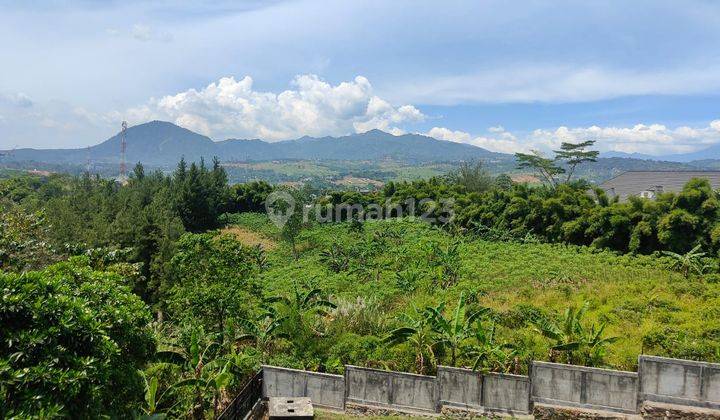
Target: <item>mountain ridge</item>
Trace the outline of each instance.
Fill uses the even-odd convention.
[[[188,161],[209,160],[216,156],[225,162],[294,159],[319,160],[375,160],[390,159],[411,162],[454,161],[505,156],[476,146],[440,140],[418,134],[407,134],[396,136],[376,129],[363,133],[337,137],[314,137],[304,136],[297,139],[275,142],[268,142],[258,139],[229,139],[218,141],[165,121],[152,121],[127,128],[126,134],[127,149],[126,154],[127,162],[161,166],[174,165],[183,157]],[[18,149],[12,152],[12,161],[33,161],[60,164],[84,164],[88,159],[100,163],[117,163],[120,159],[121,132],[98,144],[82,149]]]

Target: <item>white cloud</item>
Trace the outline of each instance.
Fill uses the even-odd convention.
[[[521,135],[508,132],[501,127],[490,127],[488,136],[474,136],[464,131],[454,131],[441,127],[434,127],[426,134],[434,138],[476,145],[493,151],[510,153],[534,150],[548,151],[559,148],[562,142],[578,142],[586,140],[595,140],[597,149],[601,151],[617,151],[629,153],[641,153],[658,155],[693,152],[707,147],[712,144],[720,143],[720,120],[714,120],[706,127],[696,128],[685,126],[670,128],[660,124],[638,124],[632,127],[603,127],[595,126],[570,128],[562,126],[555,129],[538,129]]]
[[[451,105],[467,103],[523,103],[538,102],[561,103],[604,100],[623,96],[642,95],[706,94],[720,91],[720,63],[709,63],[705,65],[676,69],[627,70],[610,67],[588,66],[583,67],[536,63],[519,63],[512,66],[471,73],[408,78],[385,89],[390,99],[401,98],[406,101],[432,105]]]
[[[374,95],[371,84],[365,77],[359,76],[352,81],[332,85],[313,75],[299,75],[292,81],[293,88],[279,93],[256,91],[253,86],[252,78],[247,76],[238,81],[231,77],[225,77],[199,90],[193,89],[149,101],[146,105],[130,109],[127,113],[131,122],[138,123],[154,119],[168,120],[187,128],[218,139],[231,138],[258,138],[273,141],[295,138],[303,136],[343,135],[353,132],[362,132],[377,128],[395,134],[405,133],[400,125],[421,121],[426,117],[413,105],[394,106],[385,100]]]
[[[441,127],[434,127],[426,134],[437,139],[470,144],[484,148],[492,151],[506,153],[511,153],[527,151],[528,147],[521,142],[511,133],[507,132],[501,127],[491,127],[488,131],[494,134],[490,136],[473,136],[469,133],[461,131],[455,131]]]

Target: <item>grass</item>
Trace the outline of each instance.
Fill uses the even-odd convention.
[[[233,236],[237,240],[247,246],[255,246],[260,245],[264,250],[273,250],[277,245],[276,241],[248,228],[237,226],[229,226],[220,230],[220,234],[225,234]]]
[[[585,320],[596,323],[607,322],[607,334],[619,337],[609,348],[606,360],[609,367],[634,371],[639,353],[720,362],[720,285],[716,281],[717,275],[697,276],[687,279],[667,268],[668,262],[660,257],[619,255],[591,248],[550,244],[493,242],[465,237],[459,247],[461,262],[459,281],[448,287],[440,287],[432,281],[438,276],[428,262],[432,257],[432,244],[448,244],[453,238],[445,232],[422,223],[408,220],[387,220],[366,223],[364,233],[350,233],[347,224],[329,224],[316,226],[302,233],[300,239],[301,257],[295,262],[288,246],[280,241],[269,253],[270,268],[260,275],[268,295],[288,294],[299,280],[321,288],[346,307],[365,310],[362,320],[344,320],[349,326],[340,332],[364,336],[385,334],[400,313],[445,301],[451,308],[463,292],[472,304],[491,308],[503,339],[526,349],[526,357],[538,360],[547,359],[549,344],[527,323],[529,313],[536,312],[558,317],[569,305],[578,306],[587,300],[591,305]],[[380,273],[367,277],[366,273],[350,270],[334,274],[322,260],[319,253],[335,243],[350,250],[360,250],[380,235],[390,237],[382,240],[380,251],[365,264]],[[243,214],[233,220],[245,231],[259,232],[269,238],[277,234],[277,230],[264,215]],[[415,269],[422,274],[414,290],[404,289],[397,279],[397,273]],[[411,369],[411,357],[401,357],[393,368]]]

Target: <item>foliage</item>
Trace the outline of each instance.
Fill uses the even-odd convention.
[[[682,272],[685,278],[688,278],[691,271],[702,275],[708,265],[703,265],[702,259],[705,255],[705,253],[700,251],[701,245],[697,245],[691,250],[684,254],[680,254],[668,251],[663,251],[663,254],[672,258],[673,260],[672,268]]]
[[[0,204],[0,270],[21,271],[41,268],[58,260],[58,253],[49,241],[49,227],[42,212],[40,211],[29,213],[23,210],[19,205],[7,201]]]
[[[219,342],[222,346],[225,341],[224,336],[229,319],[239,321],[246,318],[257,304],[257,300],[253,297],[258,295],[257,287],[251,277],[257,268],[253,250],[244,246],[227,235],[203,234],[185,234],[178,242],[176,252],[171,261],[172,270],[171,274],[172,284],[168,292],[167,307],[171,317],[180,321],[187,321],[202,324],[209,331],[219,335]]]
[[[91,270],[86,258],[74,258],[39,271],[31,271],[23,274],[5,273],[0,274],[0,349],[0,418],[62,415],[77,418],[91,418],[106,413],[122,417],[128,416],[142,398],[143,390],[142,377],[137,373],[154,354],[155,344],[149,325],[151,318],[148,308],[122,284],[122,280],[118,275]]]
[[[585,302],[580,308],[569,307],[565,311],[562,318],[557,323],[545,317],[537,317],[533,321],[540,333],[552,341],[550,360],[556,362],[563,362],[571,364],[578,363],[587,366],[596,366],[603,365],[607,345],[615,341],[617,337],[604,337],[605,322],[597,326],[593,324],[589,327],[583,324],[583,318],[589,306],[589,302]]]
[[[447,175],[450,182],[464,187],[467,192],[482,193],[492,188],[494,183],[493,179],[484,167],[481,161],[476,161],[472,162],[462,162],[456,170],[452,171]]]

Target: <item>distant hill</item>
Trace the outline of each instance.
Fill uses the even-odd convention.
[[[217,141],[168,122],[153,121],[128,128],[126,133],[127,139],[126,161],[130,167],[139,161],[148,167],[173,168],[183,156],[187,161],[211,160],[215,155],[224,163],[298,160],[315,162],[346,161],[365,162],[379,172],[379,163],[392,161],[414,166],[433,163],[450,163],[478,159],[482,160],[491,174],[518,172],[513,155],[493,152],[471,145],[439,140],[419,134],[394,135],[378,130],[338,137],[303,137],[298,139],[271,143],[256,139],[232,139]],[[65,172],[80,173],[89,159],[93,165],[94,171],[109,174],[116,173],[120,157],[121,140],[118,134],[94,146],[82,149],[16,149],[8,156],[0,156],[0,164],[6,168],[59,170]],[[582,165],[575,174],[598,183],[628,170],[687,170],[720,169],[720,160],[711,158],[716,154],[720,156],[720,146],[713,146],[706,153],[678,155],[664,159],[647,155],[616,152],[603,153],[597,163]],[[267,177],[268,170],[244,170],[243,177],[250,179]]]
[[[718,145],[713,145],[705,149],[694,152],[682,154],[676,154],[657,157],[657,159],[680,162],[691,162],[701,160],[716,160],[720,159],[720,144],[716,144]]]
[[[216,156],[223,161],[253,161],[291,159],[316,160],[381,160],[386,159],[408,162],[422,162],[455,161],[508,156],[470,145],[444,141],[417,134],[396,136],[377,130],[340,137],[327,137],[317,138],[305,137],[295,140],[270,143],[260,140],[232,139],[216,142],[207,137],[167,122],[153,121],[128,128],[126,134],[127,147],[126,158],[128,163],[142,162],[143,164],[161,166],[175,165],[182,157],[189,161],[196,161],[202,158],[209,160]],[[18,149],[6,159],[10,161],[31,161],[58,164],[83,164],[89,159],[98,163],[118,163],[120,158],[120,133],[103,142],[86,149]]]
[[[607,152],[603,152],[599,154],[601,158],[625,158],[645,160],[657,160],[658,158],[653,156],[639,153],[629,153],[614,151]]]

